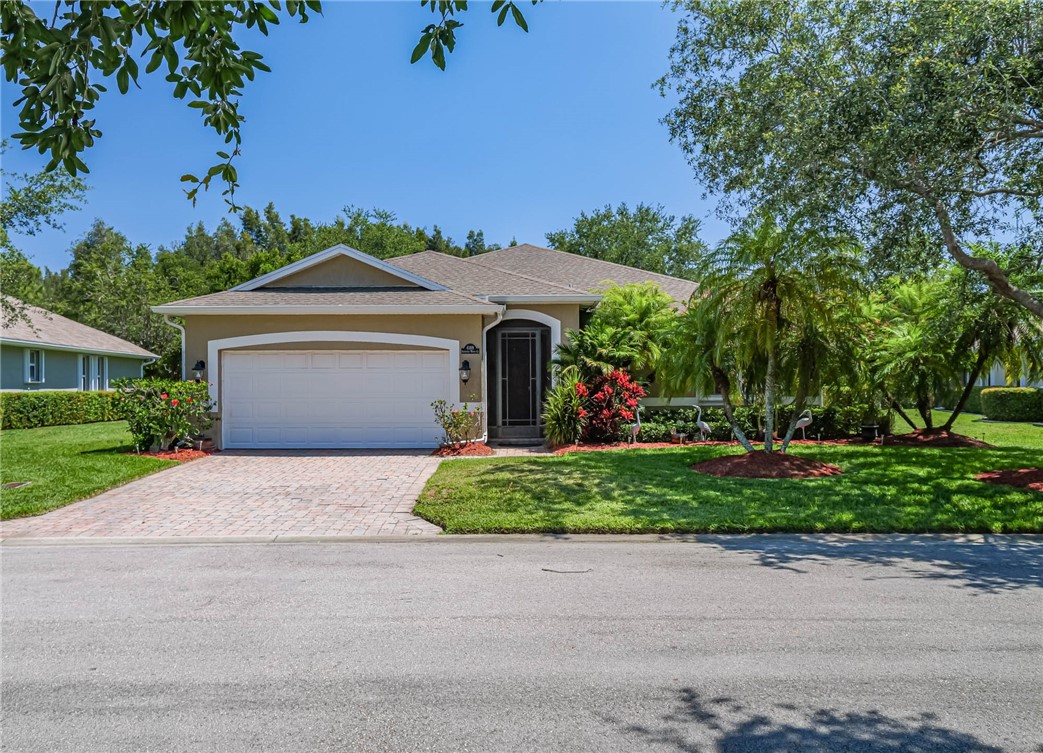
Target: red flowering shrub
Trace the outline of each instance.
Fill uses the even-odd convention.
[[[159,449],[166,450],[179,441],[195,436],[210,426],[210,413],[212,405],[206,384],[173,380],[139,379],[122,379],[113,381],[114,406],[119,415],[127,421],[136,448],[140,451]]]
[[[645,391],[625,370],[615,370],[607,375],[598,376],[588,385],[577,385],[577,393],[581,395],[579,387],[583,387],[587,397],[585,407],[580,408],[580,416],[587,419],[583,429],[582,440],[589,442],[612,442],[621,439],[621,426],[634,422],[639,399],[645,396]]]

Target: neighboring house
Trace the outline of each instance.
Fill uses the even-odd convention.
[[[0,389],[7,391],[36,390],[107,390],[111,380],[122,377],[142,377],[144,365],[157,359],[156,355],[130,342],[37,307],[19,303],[26,315],[12,322],[4,319],[0,333]]]
[[[687,301],[696,288],[693,282],[531,245],[508,248],[464,259],[430,251],[383,261],[341,244],[223,292],[153,307],[155,312],[183,318],[183,363],[208,381],[216,406],[215,440],[225,448],[435,447],[441,437],[429,404],[436,400],[484,406],[490,439],[539,439],[543,395],[550,385],[548,362],[568,329],[580,328],[581,312],[596,306],[606,283],[654,282],[679,302]]]
[[[978,385],[985,387],[995,387],[1014,386],[1043,388],[1043,381],[1031,381],[1023,376],[1009,384],[1006,377],[1006,373],[1003,364],[997,361],[988,372],[982,374],[978,381]]]

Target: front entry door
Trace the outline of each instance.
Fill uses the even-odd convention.
[[[537,329],[510,328],[497,331],[497,365],[496,372],[498,380],[496,393],[499,436],[503,438],[540,438],[540,415],[543,397],[542,393],[544,358],[541,331]]]

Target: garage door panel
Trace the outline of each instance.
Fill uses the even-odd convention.
[[[442,433],[434,423],[430,402],[447,398],[449,360],[445,351],[308,351],[274,352],[225,352],[222,361],[222,414],[226,447],[234,448],[436,447]]]
[[[361,353],[340,353],[338,363],[339,368],[347,370],[358,370],[363,368],[365,364],[365,356]]]

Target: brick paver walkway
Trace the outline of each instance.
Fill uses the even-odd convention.
[[[6,521],[0,527],[2,537],[169,537],[407,535],[437,534],[440,528],[413,515],[411,510],[422,488],[439,463],[426,451],[274,451],[226,452],[171,468],[85,500],[37,517]]]

